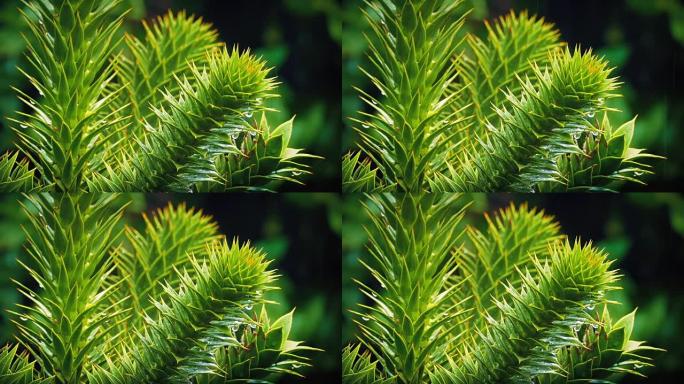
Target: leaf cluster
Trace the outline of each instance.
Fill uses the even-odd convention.
[[[374,283],[357,282],[367,301],[353,311],[359,331],[357,343],[343,350],[343,383],[509,383],[588,381],[614,382],[625,374],[642,375],[641,370],[650,365],[649,351],[658,350],[631,339],[634,312],[616,322],[610,318],[606,293],[619,288],[618,276],[605,252],[579,240],[572,242],[563,235],[554,219],[526,206],[512,207],[487,217],[485,229],[464,225],[460,222],[468,210],[460,196],[449,194],[383,194],[371,196],[367,212],[373,224],[367,230],[369,235],[368,256],[360,261],[373,277]]]
[[[276,82],[265,62],[246,50],[229,49],[218,40],[218,33],[208,24],[183,12],[166,15],[144,25],[144,36],[122,35],[121,25],[126,15],[119,12],[119,0],[74,1],[37,0],[25,2],[28,12],[24,15],[32,36],[27,40],[29,68],[19,68],[38,92],[38,98],[17,89],[20,99],[31,110],[12,119],[19,142],[19,152],[4,155],[0,163],[0,186],[3,191],[20,190],[121,192],[128,191],[190,191],[275,190],[284,182],[301,183],[302,176],[310,172],[301,160],[314,157],[290,147],[292,120],[274,129],[254,117],[271,112],[263,103],[276,95]]]
[[[218,232],[213,219],[182,205],[161,210],[146,220],[145,228],[140,230],[124,227],[121,222],[125,207],[118,195],[52,195],[31,195],[26,210],[30,223],[25,229],[31,260],[21,262],[36,283],[37,289],[17,282],[20,291],[31,303],[11,312],[20,332],[18,346],[3,348],[0,354],[0,376],[21,383],[59,382],[64,383],[220,383],[255,379],[265,383],[275,382],[283,375],[301,376],[300,370],[310,364],[301,352],[313,349],[289,338],[293,313],[271,321],[263,294],[276,288],[276,277],[264,253],[236,239],[230,242]],[[19,344],[26,353],[18,353]]]
[[[608,102],[616,97],[619,84],[607,62],[588,50],[566,47],[554,26],[524,12],[510,14],[486,24],[486,36],[463,35],[464,12],[461,1],[433,0],[408,1],[404,0],[367,1],[367,18],[371,32],[368,38],[371,69],[363,69],[378,92],[359,91],[370,112],[360,112],[356,130],[360,137],[359,150],[343,158],[344,190],[378,191],[387,188],[400,191],[509,191],[528,192],[594,190],[616,190],[625,182],[643,183],[643,176],[652,172],[643,160],[657,157],[631,147],[632,134],[619,133],[599,118],[612,113]],[[634,120],[628,125],[634,129]]]

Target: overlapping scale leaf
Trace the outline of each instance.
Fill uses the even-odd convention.
[[[311,366],[308,358],[301,355],[307,351],[317,351],[317,349],[304,346],[301,342],[294,341],[289,339],[290,330],[292,325],[293,312],[288,313],[272,322],[269,318],[266,310],[264,306],[255,318],[250,318],[243,322],[231,325],[231,329],[239,343],[236,347],[219,347],[212,355],[211,364],[216,367],[215,371],[201,374],[196,379],[197,384],[206,384],[234,382],[248,378],[254,382],[266,384],[275,383],[284,375],[302,377],[299,372],[304,368]]]
[[[371,32],[368,39],[371,70],[363,70],[378,92],[358,90],[368,109],[354,119],[359,137],[358,149],[370,169],[376,170],[379,184],[400,191],[426,190],[452,192],[579,190],[605,191],[617,189],[626,182],[640,183],[650,167],[641,160],[658,157],[634,150],[617,155],[592,156],[593,161],[582,157],[595,148],[583,148],[583,136],[601,133],[591,123],[595,115],[607,109],[604,104],[618,84],[610,75],[607,63],[591,54],[566,51],[554,26],[526,13],[511,13],[492,22],[485,22],[486,36],[467,35],[466,44],[460,44],[462,17],[468,11],[459,7],[460,1],[436,1],[370,0],[365,3]],[[368,179],[363,163],[357,163],[359,168],[350,168],[350,158],[345,163],[349,188]],[[604,163],[608,169],[616,160],[623,165],[605,172],[596,163]],[[616,137],[613,149],[620,146]]]
[[[209,158],[221,155],[235,155],[240,152],[234,143],[227,142],[225,146],[202,146],[206,139],[218,132],[242,133],[245,129],[244,117],[260,109],[262,100],[272,96],[273,80],[267,76],[269,72],[263,61],[255,57],[248,51],[241,52],[235,47],[231,52],[224,48],[207,54],[207,66],[192,65],[190,80],[186,77],[179,80],[180,92],[176,95],[165,93],[166,106],[155,110],[159,122],[158,126],[147,125],[148,132],[134,152],[123,156],[120,160],[118,168],[110,167],[104,175],[95,179],[91,187],[106,191],[147,191],[163,189],[177,181],[177,169],[189,160],[201,145]]]
[[[566,375],[543,375],[535,380],[541,384],[562,383],[584,381],[590,381],[608,384],[613,383],[619,383],[621,378],[627,375],[645,377],[641,371],[646,368],[652,366],[652,356],[664,350],[647,346],[642,342],[636,341],[631,339],[636,310],[626,315],[615,322],[611,319],[607,306],[605,306],[600,314],[597,307],[593,314],[594,322],[580,326],[576,331],[581,342],[580,346],[562,349],[557,351],[558,361]]]
[[[522,92],[519,96],[508,92],[506,99],[509,104],[496,110],[502,121],[499,126],[489,125],[490,134],[480,139],[480,145],[462,154],[457,168],[453,168],[451,174],[453,188],[457,190],[484,191],[514,190],[527,192],[537,190],[536,184],[545,181],[555,182],[561,178],[557,164],[558,156],[582,152],[577,143],[578,136],[591,131],[588,121],[604,108],[605,99],[611,97],[616,85],[604,60],[598,58],[590,52],[583,53],[579,50],[571,51],[567,49],[552,57],[550,68],[534,67],[536,82],[520,78]]]
[[[144,37],[140,38],[134,35],[127,35],[125,39],[125,49],[115,57],[115,66],[117,81],[112,87],[123,87],[114,103],[114,108],[130,122],[130,127],[122,131],[120,137],[131,143],[144,135],[144,121],[154,127],[159,124],[158,116],[153,111],[163,103],[165,93],[175,95],[181,90],[177,78],[190,77],[193,64],[199,66],[206,64],[207,52],[220,48],[217,31],[209,24],[182,11],[175,14],[170,12],[150,23],[143,21]]]
[[[370,354],[367,352],[361,352],[361,344],[354,346],[349,346],[345,347],[342,353],[342,372],[343,370],[342,382],[346,384],[388,384],[396,382],[394,378],[386,378],[379,370],[377,366],[377,361],[372,361]]]
[[[581,343],[576,333],[581,325],[592,322],[586,308],[604,299],[602,295],[607,289],[614,289],[615,273],[609,270],[610,263],[606,259],[606,255],[590,246],[566,243],[552,246],[550,259],[545,262],[535,261],[537,281],[525,270],[521,271],[522,285],[518,288],[507,284],[507,298],[497,303],[501,312],[501,318],[492,320],[491,326],[485,330],[479,343],[471,346],[470,350],[458,363],[452,362],[450,368],[439,367],[432,377],[434,383],[470,383],[495,382],[528,383],[531,377],[559,372],[560,368],[555,350],[576,346]]]
[[[30,352],[42,371],[55,376],[56,380],[66,383],[77,383],[84,379],[86,368],[102,361],[105,355],[109,353],[110,344],[103,340],[109,329],[115,326],[118,313],[110,302],[114,287],[103,283],[113,271],[113,264],[108,253],[121,232],[116,226],[123,208],[117,208],[113,201],[116,196],[66,195],[35,195],[30,197],[31,207],[27,209],[30,224],[25,229],[28,245],[27,250],[32,259],[32,263],[22,263],[39,288],[35,290],[19,283],[19,290],[32,305],[19,304],[19,311],[13,311],[14,321],[20,332],[19,340]]]
[[[562,45],[559,33],[554,26],[524,11],[518,14],[512,12],[490,23],[485,21],[487,33],[484,39],[472,34],[467,37],[468,52],[454,64],[459,68],[462,80],[450,88],[455,91],[461,86],[467,90],[461,94],[462,98],[455,107],[466,106],[462,113],[473,117],[475,123],[471,125],[474,135],[486,136],[487,132],[486,127],[488,123],[498,127],[501,118],[496,112],[496,107],[506,103],[506,91],[518,95],[522,90],[519,78],[534,77],[534,66],[544,67],[549,64],[549,54],[559,49]],[[473,139],[473,135],[469,133],[468,138]],[[476,140],[468,140],[474,144]]]
[[[303,184],[300,180],[303,176],[311,174],[308,165],[304,164],[304,160],[318,157],[304,153],[303,150],[290,147],[294,118],[274,128],[270,127],[264,112],[259,120],[238,122],[213,131],[190,157],[188,164],[180,168],[178,180],[172,187],[180,191],[205,192],[238,191],[275,191],[283,183]],[[227,152],[222,147],[227,148]]]
[[[219,329],[241,317],[240,313],[261,300],[260,292],[268,288],[274,277],[267,269],[269,264],[262,253],[254,249],[248,244],[241,245],[236,241],[230,244],[226,240],[207,245],[207,256],[205,260],[192,259],[192,273],[181,273],[179,287],[165,287],[167,301],[156,302],[159,318],[149,319],[137,342],[117,354],[118,359],[110,361],[104,368],[97,368],[89,376],[90,382],[98,384],[114,383],[188,382],[190,372],[187,368],[201,360],[208,346],[227,345],[237,345],[235,334],[223,335]]]
[[[26,3],[30,13],[25,16],[33,38],[27,40],[30,69],[21,70],[40,94],[37,99],[18,89],[19,96],[31,113],[18,113],[15,130],[20,140],[20,148],[36,168],[44,184],[60,191],[75,191],[84,188],[86,178],[94,171],[102,168],[111,158],[102,155],[105,146],[98,143],[114,133],[109,127],[120,123],[120,118],[109,108],[117,93],[104,91],[113,79],[114,73],[110,58],[119,43],[118,31],[124,15],[112,15],[120,0],[80,0],[76,1],[32,1]]]
[[[372,168],[372,163],[367,159],[361,159],[362,152],[356,152],[355,154],[349,153],[344,156],[342,160],[342,189],[345,193],[368,192],[377,192],[386,189],[381,184],[378,174],[377,169]]]
[[[521,283],[520,270],[528,270],[535,276],[534,259],[545,260],[549,257],[549,246],[563,239],[558,224],[550,217],[525,205],[518,207],[512,205],[507,208],[496,212],[493,216],[485,215],[487,226],[483,231],[473,227],[467,229],[468,241],[460,258],[461,273],[452,280],[454,284],[464,284],[455,297],[456,302],[463,301],[463,307],[473,309],[467,314],[471,318],[464,322],[464,327],[456,330],[473,339],[478,341],[479,332],[483,332],[489,324],[488,319],[498,318],[500,314],[499,307],[495,304],[507,296],[506,283],[517,288]]]
[[[375,288],[359,282],[361,291],[373,305],[360,304],[355,321],[359,328],[361,342],[383,369],[395,376],[398,382],[407,383],[419,382],[426,379],[428,370],[434,365],[444,362],[455,349],[457,337],[451,331],[458,326],[461,310],[451,302],[459,286],[447,286],[446,282],[456,271],[456,261],[450,254],[456,247],[460,233],[456,228],[464,212],[458,209],[458,196],[398,195],[383,194],[371,197],[374,205],[368,208],[373,227],[368,229],[370,236],[368,251],[371,257],[361,262],[369,271],[380,287]],[[370,214],[370,210],[379,211],[380,215]]]
[[[122,309],[128,309],[124,315],[126,319],[116,331],[124,331],[126,335],[131,335],[131,331],[140,330],[146,317],[155,319],[159,316],[152,302],[164,298],[164,285],[176,286],[180,278],[177,271],[190,268],[191,257],[201,260],[205,256],[206,244],[219,240],[217,224],[209,217],[182,204],[176,207],[171,205],[157,212],[151,217],[144,216],[145,226],[144,232],[128,227],[125,232],[127,241],[114,252],[114,259],[118,272],[117,278],[123,281],[113,300]]]
[[[590,131],[577,137],[580,153],[566,155],[559,157],[557,161],[558,171],[562,175],[563,183],[543,183],[539,184],[539,190],[543,192],[610,191],[616,190],[622,183],[629,182],[644,185],[643,176],[653,174],[652,166],[645,162],[650,159],[662,159],[662,157],[645,153],[644,150],[631,147],[635,127],[636,119],[631,120],[617,128],[613,128],[606,113],[601,120],[590,121],[593,127]]]
[[[357,130],[362,140],[361,147],[366,156],[374,162],[387,184],[395,184],[398,189],[406,191],[416,191],[422,189],[426,174],[434,167],[442,168],[447,159],[445,155],[452,145],[449,140],[443,140],[442,136],[456,135],[449,130],[459,120],[455,113],[449,113],[457,95],[443,96],[445,88],[456,78],[456,68],[448,65],[457,52],[459,41],[457,35],[463,23],[459,9],[461,1],[408,1],[398,0],[394,1],[368,1],[367,5],[373,11],[367,16],[374,38],[368,40],[370,47],[369,57],[373,65],[373,70],[366,73],[382,96],[378,98],[361,90],[361,96],[373,113],[362,113],[355,121],[360,126]]]
[[[0,156],[0,192],[4,193],[21,192],[31,192],[34,188],[34,184],[35,170],[29,168],[28,161],[18,159],[19,153],[15,152],[14,154],[8,153]]]
[[[367,212],[374,225],[368,229],[370,259],[360,261],[376,280],[374,284],[358,283],[369,304],[360,304],[355,321],[359,327],[358,343],[343,350],[344,383],[398,382],[403,383],[548,383],[595,380],[609,382],[622,374],[641,374],[640,370],[650,364],[649,352],[658,350],[630,340],[632,321],[628,315],[613,326],[606,312],[599,318],[594,308],[606,306],[605,292],[616,288],[617,275],[605,253],[578,240],[573,245],[562,235],[553,219],[525,206],[503,210],[487,221],[485,230],[467,227],[468,238],[459,238],[459,219],[463,205],[452,194],[383,195],[374,196]]]
[[[46,384],[51,381],[48,379],[40,379],[34,370],[34,363],[29,361],[29,356],[18,352],[18,344],[13,347],[7,346],[0,348],[0,382],[7,384]]]

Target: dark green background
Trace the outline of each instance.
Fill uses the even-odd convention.
[[[623,276],[620,281],[624,290],[611,293],[611,298],[623,302],[623,306],[611,306],[611,313],[616,319],[638,306],[633,336],[637,340],[647,340],[649,345],[667,349],[666,353],[656,354],[655,367],[647,371],[649,379],[633,378],[625,379],[624,383],[674,383],[684,375],[684,348],[681,343],[684,338],[684,283],[681,278],[684,267],[684,196],[676,194],[646,193],[631,193],[618,195],[556,194],[537,195],[485,194],[466,195],[461,201],[472,203],[464,222],[482,228],[485,224],[483,212],[493,213],[513,203],[517,205],[527,202],[530,207],[536,207],[557,218],[564,233],[571,239],[580,238],[585,242],[591,241],[599,247],[604,248],[615,261],[614,265]],[[367,238],[363,227],[370,224],[361,204],[366,199],[359,195],[344,197],[342,302],[343,310],[342,343],[346,345],[352,340],[355,330],[349,311],[363,299],[352,279],[370,282],[370,276],[357,261],[359,257],[368,257],[364,248]]]
[[[684,8],[684,2],[675,0],[465,0],[463,10],[473,8],[465,29],[478,34],[484,34],[484,19],[490,20],[514,10],[519,11],[526,10],[556,24],[561,33],[561,38],[572,46],[580,45],[584,48],[590,48],[607,58],[624,84],[619,91],[625,98],[608,106],[621,109],[622,113],[612,114],[612,124],[618,126],[638,115],[633,145],[669,159],[654,162],[656,175],[647,178],[648,186],[627,185],[625,190],[675,192],[684,184],[684,151],[677,149],[684,144]],[[345,126],[342,139],[343,151],[349,151],[357,138],[351,128],[349,117],[354,117],[363,106],[353,86],[375,93],[367,78],[357,70],[359,66],[370,68],[364,53],[367,48],[363,35],[368,29],[364,18],[359,17],[359,8],[363,6],[363,0],[343,0],[343,53],[342,110]]]
[[[269,294],[268,298],[281,303],[270,307],[269,312],[274,319],[296,307],[291,338],[305,341],[306,345],[324,349],[324,352],[309,353],[313,366],[305,372],[306,382],[319,383],[338,382],[341,376],[340,365],[340,307],[341,249],[340,244],[341,216],[339,195],[324,193],[290,193],[274,195],[260,194],[149,195],[135,194],[122,196],[121,200],[134,200],[125,216],[127,224],[138,227],[143,225],[141,212],[151,213],[158,208],[166,207],[170,201],[176,204],[184,201],[189,206],[202,209],[204,213],[213,216],[219,225],[220,231],[230,239],[236,236],[242,241],[247,241],[264,250],[281,276],[277,281],[281,290]],[[13,341],[15,329],[9,321],[7,310],[14,309],[18,300],[29,306],[29,301],[19,295],[11,279],[15,279],[29,285],[34,284],[17,262],[17,258],[28,260],[23,248],[24,236],[20,226],[27,221],[17,201],[23,199],[18,195],[0,195],[0,292],[0,345]],[[289,378],[283,383],[302,381]]]
[[[341,50],[340,46],[341,24],[338,0],[165,0],[123,0],[122,8],[133,8],[125,27],[129,31],[139,34],[141,27],[140,19],[165,14],[169,9],[178,11],[184,9],[212,23],[219,30],[221,37],[229,46],[238,45],[244,49],[249,48],[266,60],[281,84],[278,89],[281,97],[271,101],[269,106],[277,108],[281,113],[269,115],[272,126],[281,123],[296,115],[291,145],[326,159],[307,162],[313,165],[313,175],[305,179],[306,186],[285,185],[285,190],[330,192],[340,190],[340,96]],[[28,31],[17,10],[21,5],[20,0],[0,0],[0,87],[0,152],[12,147],[14,139],[5,120],[21,107],[11,86],[33,92],[16,67],[25,65],[22,53],[25,47],[20,33]]]

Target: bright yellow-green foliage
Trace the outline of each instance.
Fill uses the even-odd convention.
[[[461,220],[469,209],[461,197],[453,194],[381,194],[371,197],[367,212],[373,224],[369,228],[368,256],[360,260],[374,278],[374,283],[359,282],[360,290],[371,304],[362,304],[354,311],[359,331],[357,343],[343,350],[343,380],[344,384],[359,383],[563,383],[571,380],[613,383],[624,373],[640,375],[639,370],[650,363],[644,352],[655,350],[630,339],[634,313],[614,323],[605,309],[607,292],[618,288],[618,278],[606,253],[588,243],[567,240],[553,219],[525,206],[508,208],[488,217],[485,229],[462,225]]]
[[[351,192],[390,189],[401,191],[543,191],[615,190],[625,181],[640,183],[651,167],[637,161],[651,156],[631,147],[632,134],[616,134],[598,119],[611,111],[605,103],[616,96],[618,81],[611,77],[612,70],[606,62],[591,52],[565,46],[553,26],[525,13],[507,15],[486,25],[487,32],[484,38],[469,34],[461,41],[465,10],[461,0],[391,0],[385,1],[367,0],[368,20],[372,32],[368,38],[371,69],[363,69],[379,92],[378,98],[368,91],[359,91],[372,113],[361,112],[358,118],[359,152],[343,157],[344,190]]]
[[[27,55],[30,66],[22,69],[40,96],[35,98],[21,91],[18,95],[30,110],[13,119],[23,160],[17,163],[17,153],[0,158],[0,191],[29,191],[35,188],[48,191],[183,191],[275,190],[284,182],[300,183],[308,168],[299,162],[308,156],[290,146],[290,133],[280,135],[278,140],[269,139],[276,132],[263,124],[255,130],[256,117],[268,112],[263,101],[277,95],[270,68],[247,50],[229,49],[217,39],[218,34],[211,26],[182,12],[161,17],[146,25],[144,37],[121,34],[121,27],[125,14],[116,14],[120,0],[35,0],[25,3],[29,11],[25,18],[31,30]],[[258,150],[243,145],[248,140],[260,142]]]
[[[231,380],[275,383],[284,375],[301,376],[300,369],[309,365],[308,359],[299,353],[311,349],[289,339],[293,312],[274,321],[269,318],[263,293],[277,288],[275,271],[269,269],[270,262],[262,251],[236,239],[230,242],[217,231],[217,225],[211,218],[183,206],[166,208],[147,218],[145,229],[124,228],[121,219],[125,208],[124,197],[116,194],[94,195],[90,194],[48,195],[29,196],[27,235],[27,251],[33,260],[21,262],[35,282],[36,289],[19,284],[19,289],[29,302],[11,313],[19,330],[18,341],[28,354],[17,354],[17,348],[5,347],[0,350],[0,382],[28,384],[50,382],[69,384],[96,383],[224,383]]]

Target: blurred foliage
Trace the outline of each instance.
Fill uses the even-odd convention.
[[[684,153],[675,149],[684,144],[684,132],[680,129],[684,124],[684,90],[680,74],[684,68],[684,4],[679,0],[601,0],[467,0],[464,8],[473,7],[465,31],[481,35],[485,32],[482,19],[492,19],[505,14],[512,9],[517,11],[528,10],[554,23],[570,46],[580,45],[594,48],[616,68],[615,73],[624,83],[620,89],[623,98],[615,99],[610,106],[623,112],[613,114],[612,125],[619,126],[637,115],[639,128],[632,144],[638,148],[648,148],[651,153],[667,157],[665,161],[658,162],[654,170],[655,174],[645,179],[648,187],[630,186],[634,190],[673,191],[684,182]],[[342,136],[342,149],[345,154],[357,140],[349,119],[365,108],[353,87],[357,87],[373,93],[374,89],[358,67],[370,67],[365,55],[367,44],[364,37],[368,25],[358,11],[367,9],[363,0],[343,0],[342,16],[344,24],[342,42],[342,114],[345,127]]]
[[[611,305],[611,317],[618,318],[626,314],[629,308],[638,307],[636,318],[634,340],[648,340],[650,345],[666,349],[666,353],[658,355],[653,368],[647,372],[649,379],[624,382],[669,382],[684,375],[684,367],[680,364],[684,359],[684,328],[684,286],[681,279],[681,271],[684,266],[684,194],[631,193],[620,195],[545,194],[537,195],[495,194],[473,194],[468,197],[473,202],[463,223],[481,228],[486,224],[481,212],[492,213],[513,203],[519,204],[526,202],[532,207],[538,207],[558,220],[564,233],[571,239],[579,237],[586,241],[592,241],[606,250],[615,261],[614,267],[622,274],[621,283],[623,290],[611,292],[609,299],[622,301],[622,306]],[[361,195],[345,197],[343,208],[343,251],[342,306],[343,310],[342,341],[344,346],[353,339],[354,328],[349,311],[358,303],[364,301],[352,279],[369,282],[371,278],[357,260],[365,251],[366,236],[364,227],[370,223],[361,206],[367,199]]]
[[[338,0],[229,1],[211,0],[123,0],[122,7],[132,8],[126,28],[132,33],[139,32],[140,26],[135,20],[150,18],[165,13],[170,9],[178,11],[184,9],[214,24],[221,34],[221,39],[230,45],[237,44],[244,48],[249,47],[266,60],[281,83],[278,90],[282,97],[271,101],[268,106],[281,112],[272,116],[271,126],[276,126],[288,120],[294,113],[297,117],[292,136],[292,146],[305,147],[312,153],[327,159],[313,164],[313,175],[306,179],[304,187],[294,186],[290,188],[323,191],[337,191],[340,184],[339,138],[340,126],[340,41],[342,30]],[[0,153],[11,147],[14,136],[8,128],[7,121],[21,107],[12,86],[29,92],[27,81],[16,68],[23,65],[25,43],[21,36],[28,29],[17,11],[24,8],[20,0],[3,0],[0,4],[0,38],[3,43],[0,47]]]
[[[331,382],[341,377],[339,353],[342,347],[339,339],[340,319],[340,261],[341,207],[339,195],[320,193],[296,194],[298,193],[273,195],[235,195],[207,194],[202,195],[134,194],[121,196],[121,201],[133,200],[125,215],[127,225],[141,229],[144,225],[140,212],[150,214],[158,208],[166,207],[169,202],[177,204],[186,200],[188,207],[195,207],[214,217],[223,233],[229,238],[238,237],[243,241],[251,241],[256,247],[264,250],[280,275],[279,284],[282,289],[268,293],[267,299],[279,302],[270,306],[269,313],[275,318],[285,314],[289,309],[296,307],[292,331],[292,338],[306,340],[309,345],[325,350],[313,355],[313,366],[305,374],[309,382]],[[20,298],[12,279],[28,284],[30,280],[16,260],[28,260],[23,248],[25,238],[20,226],[27,220],[19,203],[25,199],[20,195],[2,195],[0,202],[0,267],[0,345],[13,340],[14,328],[7,317],[7,309],[13,309]]]

